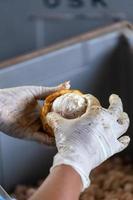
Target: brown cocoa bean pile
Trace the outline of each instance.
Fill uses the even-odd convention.
[[[118,157],[117,157],[110,159],[103,164],[99,167],[96,168],[91,174],[91,183],[90,187],[85,190],[80,196],[80,200],[133,200],[133,165],[126,161]],[[11,195],[14,197],[18,200],[27,200],[30,196],[34,194],[34,193],[42,182],[42,180],[41,180],[37,183],[36,187],[21,185],[16,186],[16,187],[13,194]]]

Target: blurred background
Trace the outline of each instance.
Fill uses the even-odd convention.
[[[133,1],[131,0],[79,0],[19,0],[0,0],[0,61],[33,51],[35,50],[52,44],[65,39],[88,31],[104,25],[112,23],[116,21],[126,20],[133,21]]]

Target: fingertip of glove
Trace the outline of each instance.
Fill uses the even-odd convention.
[[[58,114],[54,112],[49,112],[46,117],[47,122],[49,126],[53,128],[53,129],[57,127],[57,126],[60,122],[61,120],[62,122],[62,117]]]
[[[52,121],[53,121],[55,117],[53,116],[56,115],[52,112],[49,112],[46,116],[47,123],[50,125]]]
[[[115,103],[119,101],[121,102],[121,97],[120,99],[119,95],[115,94],[111,94],[109,98],[109,102],[111,103]]]
[[[128,129],[130,122],[130,121],[129,117],[127,113],[123,112],[120,117],[119,117],[117,121],[120,125],[124,125],[125,127],[125,124]]]
[[[130,137],[128,136],[123,136],[117,140],[120,142],[120,147],[119,151],[122,151],[123,150],[129,145],[130,141]]]
[[[123,137],[119,138],[119,142],[120,142],[125,145],[128,144],[129,144],[130,140],[130,137],[126,135],[127,136],[121,136]]]
[[[71,85],[70,86],[70,81],[67,81],[59,85],[59,88],[64,89],[70,89]]]
[[[120,98],[119,95],[115,94],[111,94],[109,98],[111,99],[114,98]]]

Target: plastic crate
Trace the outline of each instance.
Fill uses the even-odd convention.
[[[111,93],[116,93],[120,95],[124,103],[124,109],[129,113],[131,120],[131,125],[128,133],[132,133],[132,117],[133,105],[132,107],[133,97],[132,93],[133,89],[133,80],[132,76],[133,72],[133,58],[132,54],[133,36],[133,30],[131,25],[126,22],[122,22],[91,32],[82,35],[60,43],[48,48],[44,49],[7,61],[0,63],[0,86],[1,88],[25,85],[40,85],[51,86],[70,79],[72,87],[79,89],[86,93],[91,93],[98,97],[104,106],[108,106],[108,98]],[[9,137],[1,133],[0,136],[0,183],[5,189],[9,190],[19,183],[32,183],[42,176],[47,176],[50,167],[52,163],[52,159],[57,149],[37,144],[36,142],[23,141]],[[133,145],[131,144],[126,152],[132,156]]]

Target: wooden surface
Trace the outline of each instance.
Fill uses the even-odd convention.
[[[46,48],[40,49],[31,53],[24,55],[19,56],[5,61],[0,62],[0,68],[8,67],[12,65],[32,59],[36,57],[38,57],[57,50],[71,45],[76,43],[92,39],[93,38],[95,38],[101,35],[108,34],[106,33],[113,32],[119,30],[121,30],[125,28],[133,30],[133,26],[129,22],[125,21],[121,22],[115,23],[111,25],[109,25],[103,28],[99,28],[93,31],[91,31],[88,33],[86,33],[64,41],[50,46]]]

